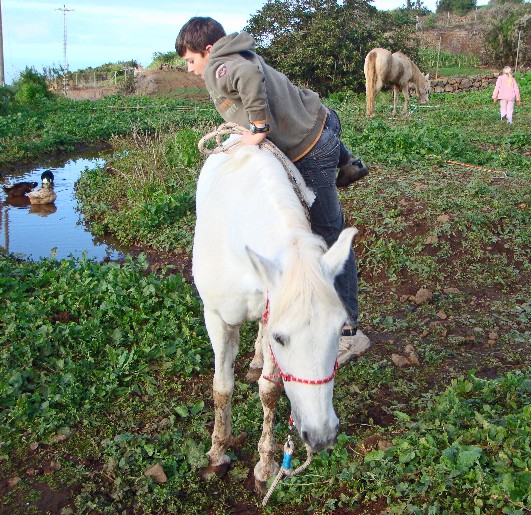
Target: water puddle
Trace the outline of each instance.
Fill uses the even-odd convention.
[[[85,254],[87,258],[99,260],[104,258],[118,259],[124,256],[126,250],[110,238],[102,238],[93,236],[83,222],[83,216],[77,209],[77,202],[74,190],[74,184],[86,168],[91,169],[104,164],[104,151],[79,154],[68,159],[49,161],[25,173],[3,174],[12,183],[23,181],[36,181],[41,188],[41,173],[47,169],[51,169],[54,175],[54,190],[58,196],[53,204],[36,205],[30,203],[27,197],[9,198],[0,187],[0,249],[33,260],[49,257],[60,259],[74,257],[78,258]]]

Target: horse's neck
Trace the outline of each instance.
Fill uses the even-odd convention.
[[[410,60],[411,66],[412,75],[411,82],[415,83],[418,87],[419,87],[423,86],[425,82],[425,77],[417,66],[416,64],[411,61]]]

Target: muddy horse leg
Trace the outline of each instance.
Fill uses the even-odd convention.
[[[266,484],[267,480],[278,472],[279,466],[274,460],[275,444],[275,440],[273,432],[274,418],[277,403],[280,396],[281,390],[277,384],[261,377],[259,381],[259,393],[263,408],[263,427],[261,436],[258,447],[260,458],[254,469],[255,483],[255,487],[258,492],[264,494],[266,493]]]
[[[211,468],[217,472],[216,468],[227,468],[231,458],[224,453],[233,444],[235,440],[232,435],[231,418],[231,402],[234,386],[234,364],[239,346],[239,326],[229,326],[215,313],[205,310],[205,322],[215,355],[215,369],[213,383],[213,392],[215,408],[215,418],[211,449],[208,453]]]

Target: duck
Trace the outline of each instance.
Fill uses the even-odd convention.
[[[46,169],[41,175],[41,180],[43,184],[51,184],[53,185],[54,180],[54,176],[53,172],[49,169]]]
[[[57,195],[53,189],[54,174],[50,170],[45,170],[41,175],[42,186],[39,190],[31,191],[26,194],[32,204],[52,204],[57,199]]]
[[[3,189],[8,197],[22,197],[29,192],[30,192],[38,186],[38,182],[22,181],[13,184],[3,185]],[[5,183],[5,179],[2,175],[1,180]]]

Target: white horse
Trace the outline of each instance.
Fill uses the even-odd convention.
[[[264,366],[258,385],[264,413],[262,434],[258,447],[260,459],[254,470],[256,488],[264,492],[265,482],[278,471],[278,466],[274,460],[275,445],[273,433],[274,411],[281,391],[278,383],[269,376],[282,377],[286,394],[290,400],[292,419],[303,441],[315,452],[328,447],[336,442],[338,422],[332,403],[340,331],[347,317],[343,305],[334,288],[334,279],[347,260],[356,228],[345,229],[329,251],[323,240],[312,233],[303,208],[281,162],[269,151],[255,147],[242,147],[230,155],[223,153],[209,156],[198,180],[196,203],[197,218],[193,252],[193,276],[204,305],[205,321],[215,356],[214,386],[215,420],[209,457],[210,469],[219,472],[228,466],[230,459],[225,453],[236,441],[231,430],[231,401],[234,385],[234,366],[239,346],[239,327],[246,320],[260,320],[265,312],[269,316],[261,321],[253,367]],[[296,168],[290,165],[299,182],[304,183]],[[305,188],[306,199],[312,194]]]

